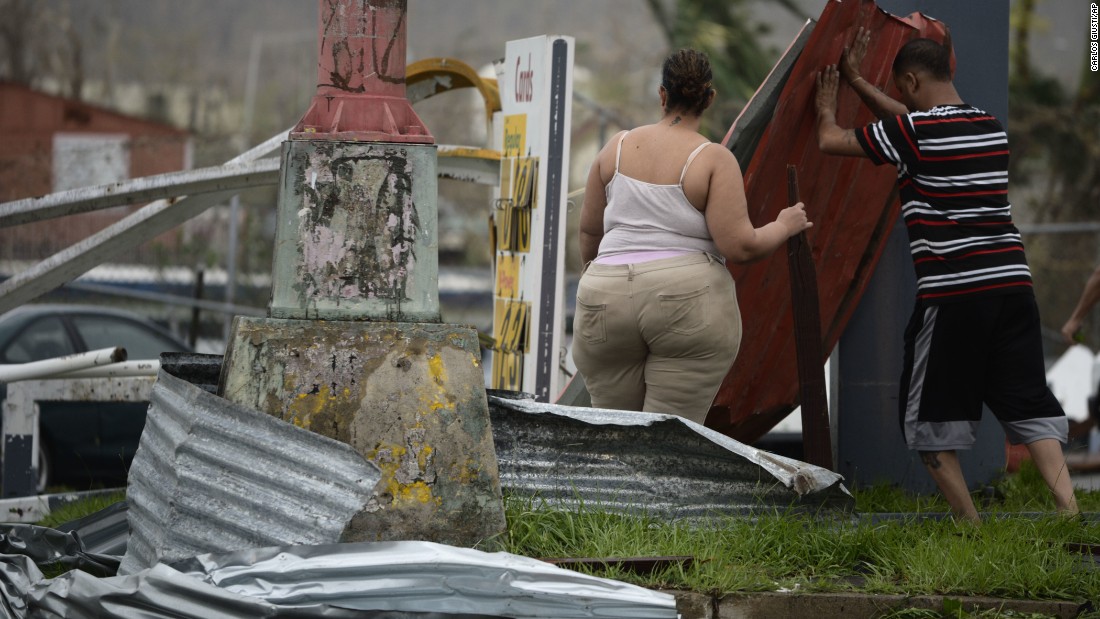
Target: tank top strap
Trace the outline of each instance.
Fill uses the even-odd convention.
[[[619,165],[621,156],[621,152],[622,144],[626,136],[630,132],[629,130],[624,132],[620,137],[617,145],[615,165],[615,172],[618,172]]]
[[[702,150],[713,142],[708,141],[701,144],[691,152],[683,168],[678,185],[682,186],[684,178],[689,167],[693,161]]]

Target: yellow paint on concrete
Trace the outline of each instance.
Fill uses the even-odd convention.
[[[435,497],[432,493],[432,486],[419,479],[408,483],[399,482],[396,477],[409,453],[408,449],[400,445],[388,445],[382,444],[368,454],[368,459],[378,466],[382,474],[382,482],[396,507],[404,505],[433,503],[440,506],[442,502],[441,497]],[[414,449],[420,473],[425,472],[427,465],[427,457],[431,452],[431,446],[425,446],[419,449]]]
[[[429,375],[433,380],[429,383],[421,386],[420,401],[424,412],[436,412],[442,409],[453,410],[455,405],[452,398],[448,398],[447,372],[441,356],[437,353],[428,358],[428,364]]]
[[[427,470],[428,462],[432,455],[433,451],[432,447],[429,445],[423,445],[417,452],[417,460],[419,468],[422,471]]]
[[[430,373],[435,382],[441,385],[445,385],[447,381],[446,371],[441,357],[438,353],[431,356],[429,360],[429,367]]]
[[[454,465],[458,470],[454,476],[461,484],[470,484],[478,480],[480,476],[480,463],[473,459],[468,459],[463,463]]]
[[[408,502],[426,504],[430,502],[441,504],[441,498],[432,496],[432,490],[430,486],[422,481],[417,480],[411,484],[403,484],[395,495],[395,500],[399,498],[402,502]]]
[[[292,423],[301,428],[309,429],[312,417],[328,410],[338,409],[342,403],[350,401],[351,394],[350,389],[346,388],[339,392],[334,392],[329,385],[319,386],[316,393],[298,393],[290,404],[288,410]]]

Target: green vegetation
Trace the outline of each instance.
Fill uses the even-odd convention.
[[[1100,572],[1087,564],[1081,547],[1100,544],[1100,523],[1054,515],[1013,516],[1019,512],[1047,512],[1053,509],[1045,486],[1034,467],[1027,462],[1020,472],[975,495],[988,517],[980,526],[940,518],[876,519],[845,514],[829,517],[775,511],[752,519],[720,517],[704,522],[670,522],[655,517],[618,515],[591,505],[570,511],[555,510],[528,499],[506,498],[508,531],[497,547],[511,553],[539,558],[692,557],[691,562],[674,562],[650,574],[637,573],[619,564],[577,568],[593,574],[653,588],[691,590],[712,594],[785,590],[803,592],[863,591],[868,593],[947,596],[943,610],[908,609],[883,616],[887,619],[998,618],[1049,619],[1041,615],[1008,611],[966,611],[951,597],[986,596],[1013,599],[1085,600],[1100,601]],[[946,506],[938,496],[913,496],[890,487],[873,487],[854,491],[858,513],[946,513]],[[67,506],[39,524],[51,526],[89,514],[124,499],[123,495],[98,497]],[[1083,511],[1100,512],[1100,492],[1077,492]],[[1082,618],[1100,619],[1100,613],[1087,613]]]
[[[1053,503],[1035,467],[1026,461],[1021,471],[974,495],[988,519],[979,526],[939,518],[875,519],[838,517],[833,519],[793,513],[767,513],[752,520],[722,517],[705,523],[669,522],[654,517],[616,515],[591,505],[574,511],[557,511],[527,500],[506,500],[509,529],[504,549],[515,554],[544,558],[581,558],[693,556],[690,565],[674,564],[652,574],[635,574],[616,564],[588,570],[592,573],[648,587],[691,590],[709,593],[791,590],[807,592],[864,591],[868,593],[963,596],[980,595],[1013,599],[1100,600],[1100,576],[1095,569],[1085,569],[1081,545],[1100,545],[1100,524],[1054,515],[1014,517],[1017,512],[1053,512]],[[854,492],[858,513],[943,513],[949,510],[940,496],[914,496],[892,487],[875,486]],[[891,617],[1023,617],[1017,614],[960,614],[946,607],[943,616],[926,610]],[[1083,511],[1100,512],[1100,492],[1077,492]]]
[[[1054,510],[1054,502],[1038,470],[1030,460],[1024,460],[1018,472],[1001,478],[989,486],[972,494],[978,510],[992,512],[1046,512]],[[893,486],[879,485],[860,489],[853,493],[856,499],[856,511],[863,513],[946,513],[949,508],[941,495],[913,495]],[[1076,495],[1080,509],[1085,512],[1100,512],[1100,492],[1086,492],[1078,491]]]
[[[523,500],[509,500],[506,504],[509,524],[506,551],[534,557],[619,557],[692,556],[695,560],[687,567],[677,564],[652,574],[634,574],[616,566],[593,570],[597,574],[655,588],[683,589],[718,594],[726,592],[793,590],[806,592],[853,591],[896,594],[982,595],[1019,599],[1100,599],[1100,578],[1094,570],[1082,569],[1083,556],[1071,544],[1100,544],[1100,526],[1053,515],[1040,518],[997,518],[977,526],[946,519],[915,519],[880,522],[833,520],[792,513],[773,513],[753,519],[717,518],[707,523],[670,522],[643,516],[620,516],[591,507],[570,512],[548,510]]]
[[[957,600],[946,599],[943,611],[923,609],[907,609],[895,611],[881,616],[879,619],[1052,619],[1051,615],[1015,611],[1008,609],[995,609],[967,612]],[[1077,615],[1076,619],[1098,619],[1100,613],[1090,612]]]
[[[44,527],[55,528],[62,524],[70,522],[107,508],[114,504],[126,499],[125,491],[120,491],[116,493],[90,496],[61,506],[53,511],[36,524]]]

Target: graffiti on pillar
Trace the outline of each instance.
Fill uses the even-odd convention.
[[[333,157],[322,148],[313,154],[301,186],[304,204],[299,216],[299,241],[303,255],[299,284],[307,298],[378,299],[398,303],[409,300],[405,286],[416,263],[415,246],[420,224],[412,195],[413,171],[404,149],[380,148],[355,156]]]
[[[371,3],[340,0],[326,0],[321,27],[321,54],[330,58],[329,83],[320,85],[333,87],[351,93],[363,93],[368,91],[368,81],[375,80],[390,84],[405,84],[405,70],[404,46],[401,40],[407,15],[407,2],[395,0],[375,0]]]

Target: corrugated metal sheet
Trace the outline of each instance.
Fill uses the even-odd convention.
[[[464,613],[497,617],[539,617],[563,619],[586,617],[617,617],[636,619],[677,617],[675,599],[671,595],[612,580],[580,574],[538,560],[502,552],[493,553],[426,542],[399,541],[310,548],[270,548],[230,555],[199,557],[173,565],[183,573],[213,584],[224,590],[282,606],[322,602],[348,609]]]
[[[891,166],[875,167],[866,159],[825,155],[818,150],[814,103],[815,75],[823,65],[836,62],[860,25],[874,32],[862,70],[865,79],[891,92],[890,67],[896,50],[908,40],[922,35],[941,40],[944,26],[916,15],[903,20],[882,11],[872,0],[829,1],[788,73],[782,62],[750,103],[727,136],[726,145],[741,156],[750,216],[757,225],[772,221],[787,204],[786,166],[797,166],[801,197],[814,227],[807,231],[817,271],[823,346],[826,356],[837,342],[869,280],[900,208],[893,192],[896,176]],[[798,403],[798,384],[790,287],[786,252],[778,251],[768,258],[750,265],[729,265],[738,287],[740,309],[746,326],[738,356],[718,393],[706,425],[742,441],[753,442],[789,414]],[[874,118],[849,87],[840,87],[837,122],[843,127],[860,127]],[[769,120],[748,161],[730,135],[755,141],[758,129],[739,131],[738,125],[753,122],[758,114]],[[776,80],[783,84],[774,105],[755,105],[757,97],[769,102],[777,87]]]
[[[340,541],[353,515],[363,510],[380,478],[378,470],[347,445],[301,429],[269,415],[236,405],[172,374],[168,370],[207,386],[216,371],[217,357],[191,356],[178,359],[167,357],[153,389],[145,430],[130,472],[128,497],[132,535],[119,573],[129,574],[157,563],[213,552],[293,544],[322,544]],[[492,392],[489,402],[502,489],[510,495],[531,497],[567,507],[580,503],[612,511],[641,512],[673,518],[753,513],[761,509],[823,507],[851,508],[853,502],[836,473],[746,446],[709,429],[676,416],[560,406],[507,396],[507,392]]]
[[[59,554],[49,546],[60,534],[49,529],[51,539],[36,537],[28,542],[37,549],[16,549],[0,557],[0,608],[12,619],[40,617],[142,619],[197,617],[208,619],[268,618],[385,619],[582,619],[673,619],[678,618],[674,596],[613,580],[581,574],[530,558],[414,541],[261,548],[232,553],[206,554],[174,564],[159,564],[134,574],[99,578],[79,569],[46,580],[31,559],[38,553]],[[27,542],[25,529],[14,542]],[[77,544],[66,542],[70,558]]]
[[[786,508],[815,510],[825,507],[850,510],[855,502],[842,484],[842,477],[832,471],[753,448],[689,420],[670,415],[562,406],[537,402],[512,392],[490,391],[489,403],[502,487],[506,495],[527,497],[566,507],[578,505],[615,512],[642,513],[671,518],[697,518],[719,515],[741,515]]]
[[[96,555],[106,555],[120,559],[124,555],[129,538],[128,515],[128,504],[123,500],[94,513],[58,526],[57,531],[71,534],[78,540],[84,552]]]
[[[293,426],[267,414],[237,406],[162,370],[153,389],[146,425],[127,480],[132,535],[119,572],[131,573],[163,560],[174,560],[208,552],[290,544],[316,544],[338,542],[351,516],[364,508],[381,476],[378,470],[348,445]]]

